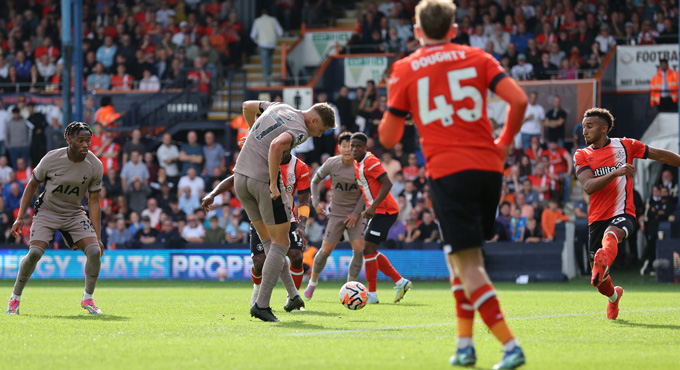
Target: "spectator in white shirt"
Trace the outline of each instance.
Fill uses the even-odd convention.
[[[469,38],[470,46],[475,47],[482,49],[486,47],[487,42],[489,39],[484,33],[484,24],[477,24],[475,28],[475,33]]]
[[[538,96],[537,92],[534,91],[529,94],[529,103],[525,111],[524,121],[520,131],[523,148],[524,150],[530,148],[531,137],[537,137],[542,139],[543,135],[543,125],[542,123],[545,118],[545,113],[544,108],[537,103]]]
[[[148,69],[144,69],[143,78],[140,82],[139,86],[139,90],[152,91],[156,91],[160,90],[160,82],[158,78],[154,75],[152,75],[150,69],[146,68]]]
[[[178,147],[172,144],[172,135],[169,133],[164,133],[162,140],[162,145],[158,148],[156,153],[157,157],[160,167],[165,168],[167,176],[171,178],[176,179],[180,174],[177,162],[179,158],[179,151]]]
[[[181,177],[178,184],[178,197],[181,193],[181,190],[188,186],[191,190],[191,195],[198,198],[202,198],[205,187],[205,182],[202,178],[197,176],[196,170],[193,167],[188,169],[187,175]]]
[[[512,77],[518,80],[527,80],[532,78],[533,74],[533,65],[526,62],[526,58],[525,54],[521,53],[517,57],[518,64],[512,67],[511,72]]]
[[[205,230],[204,226],[199,223],[197,217],[192,213],[187,216],[187,225],[183,228],[182,232],[182,236],[187,242],[194,243],[203,243],[205,238]]]
[[[600,53],[605,54],[612,48],[616,45],[616,41],[610,33],[609,27],[604,23],[600,28],[600,33],[595,39],[595,41],[599,42],[600,48]]]
[[[147,209],[143,210],[141,215],[142,217],[147,216],[149,217],[152,228],[156,228],[159,224],[162,211],[158,206],[157,200],[154,198],[149,198],[147,201]]]

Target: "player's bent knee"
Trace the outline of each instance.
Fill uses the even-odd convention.
[[[257,274],[260,274],[262,270],[266,258],[265,254],[261,254],[254,256],[252,259],[253,264],[253,268]]]
[[[101,249],[99,245],[97,244],[89,244],[91,245],[87,245],[83,250],[84,254],[88,257],[88,259],[94,258],[95,259],[101,259]]]
[[[40,260],[43,255],[45,251],[45,249],[35,245],[31,245],[27,254],[24,258],[28,260],[28,261],[32,263],[36,263]]]

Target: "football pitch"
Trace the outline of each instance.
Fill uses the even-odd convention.
[[[19,316],[4,315],[0,324],[1,351],[0,363],[14,369],[64,369],[77,368],[132,369],[176,369],[199,368],[228,369],[338,369],[361,368],[394,369],[449,369],[448,359],[455,349],[455,312],[449,286],[444,282],[414,282],[414,287],[399,304],[392,304],[393,295],[392,284],[380,283],[378,293],[382,303],[351,312],[339,303],[338,294],[341,282],[321,282],[306,310],[287,313],[282,310],[286,293],[280,283],[274,291],[272,306],[281,323],[264,323],[248,315],[252,284],[242,282],[100,281],[95,296],[105,315],[91,316],[78,306],[84,283],[80,281],[36,281],[29,282],[23,297]],[[680,287],[672,284],[655,284],[650,278],[614,273],[614,281],[625,288],[617,321],[606,320],[606,300],[584,279],[576,279],[566,284],[496,284],[502,307],[527,356],[526,369],[678,369],[680,362]],[[478,316],[475,325],[475,343],[478,357],[477,368],[489,369],[502,357],[501,347],[486,329]],[[9,298],[13,281],[1,280],[0,290]]]

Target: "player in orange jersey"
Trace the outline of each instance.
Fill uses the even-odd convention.
[[[354,163],[356,180],[360,188],[367,207],[361,214],[367,221],[364,237],[364,246],[363,250],[369,294],[368,303],[379,304],[377,293],[377,274],[379,270],[389,277],[395,282],[397,291],[393,303],[398,303],[412,286],[411,282],[401,276],[391,264],[388,258],[377,250],[379,244],[386,240],[388,232],[399,216],[399,208],[397,203],[390,191],[392,187],[392,183],[381,163],[374,155],[366,150],[367,136],[362,133],[356,133],[351,136],[350,145]]]
[[[619,310],[618,305],[624,291],[620,286],[614,287],[609,274],[609,269],[617,254],[619,244],[633,231],[636,220],[635,206],[633,200],[633,177],[635,169],[632,164],[634,158],[650,159],[674,166],[680,166],[680,156],[672,152],[647,146],[637,140],[624,138],[609,138],[608,134],[614,126],[614,118],[608,110],[601,108],[593,108],[585,111],[583,123],[583,134],[588,147],[576,151],[574,155],[574,164],[575,172],[585,191],[590,196],[589,223],[589,257],[592,268],[591,284],[602,294],[608,297],[607,318],[612,320],[617,318]]]
[[[504,358],[493,368],[512,369],[525,363],[524,353],[507,325],[491,282],[485,271],[481,248],[483,241],[491,238],[501,188],[503,163],[514,137],[520,129],[528,99],[524,92],[504,71],[496,60],[481,49],[449,43],[456,36],[455,6],[452,2],[443,0],[423,0],[416,7],[415,33],[423,47],[407,57],[394,63],[388,86],[388,108],[379,127],[380,141],[387,149],[391,148],[402,138],[406,116],[411,113],[420,133],[434,206],[443,234],[443,245],[451,275],[452,290],[456,302],[458,335],[457,352],[449,361],[453,366],[473,366],[477,358],[471,338],[475,309],[504,348]],[[494,142],[486,108],[486,92],[488,88],[510,104],[501,136]]]

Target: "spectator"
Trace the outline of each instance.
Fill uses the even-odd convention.
[[[118,172],[114,169],[109,169],[104,177],[103,181],[103,185],[107,188],[107,191],[111,198],[115,198],[118,196],[123,194],[122,186],[120,180],[118,176]]]
[[[54,105],[50,107],[46,117],[49,126],[46,129],[46,142],[48,151],[64,146],[66,143],[62,132],[63,126],[62,101],[60,97],[54,100]],[[0,155],[5,151],[0,148]],[[4,129],[3,129],[0,135],[4,135]]]
[[[597,69],[601,66],[602,62],[602,57],[603,57],[600,52],[599,42],[594,42],[592,46],[592,51],[589,57],[586,62],[586,68],[589,69],[593,70]]]
[[[196,209],[200,207],[200,204],[198,196],[192,194],[192,190],[189,186],[183,187],[178,187],[181,191],[181,195],[179,196],[179,200],[178,207],[187,215],[192,215]]]
[[[191,195],[199,199],[203,196],[204,191],[205,187],[205,182],[202,177],[197,176],[196,170],[191,167],[186,175],[181,177],[178,183],[178,190],[182,190],[187,187],[191,189]],[[177,195],[180,195],[179,191]]]
[[[517,65],[518,59],[518,55],[519,55],[517,51],[516,46],[514,43],[510,42],[508,45],[506,52],[501,56],[501,62],[503,62],[503,59],[506,58],[508,59],[508,66],[510,69],[514,66]]]
[[[192,130],[187,133],[187,143],[182,145],[179,154],[179,161],[183,162],[182,165],[182,175],[187,175],[188,168],[194,168],[198,174],[202,172],[203,154],[203,149],[197,142],[197,136],[196,132]]]
[[[651,80],[649,89],[650,91],[650,106],[655,107],[657,104],[659,112],[670,112],[677,111],[678,107],[678,86],[680,78],[680,74],[676,71],[669,68],[668,59],[662,58],[659,62],[659,68]]]
[[[137,151],[142,158],[146,152],[146,145],[142,141],[142,134],[140,129],[137,128],[132,131],[131,135],[130,140],[126,141],[123,147],[123,158],[122,156],[123,163],[127,163],[129,161],[132,151]]]
[[[163,222],[163,226],[161,231],[157,237],[157,241],[162,244],[164,248],[171,249],[178,249],[184,247],[184,241],[173,225],[172,221],[168,219]]]
[[[105,175],[111,170],[119,171],[119,164],[118,160],[120,152],[120,145],[114,142],[113,132],[105,132],[103,141],[99,148],[91,148],[95,155],[99,158],[102,163],[103,167],[103,174]]]
[[[541,80],[546,80],[555,79],[557,75],[558,71],[558,67],[550,62],[550,54],[547,52],[543,52],[541,55],[541,61],[535,68],[535,73],[536,79]]]
[[[178,147],[172,144],[172,138],[171,134],[167,132],[163,134],[161,146],[157,149],[156,155],[160,166],[165,169],[168,176],[176,182],[180,173],[176,162],[179,160],[179,152]]]
[[[14,107],[12,110],[12,116],[10,120],[6,122],[5,137],[6,135],[6,145],[9,152],[12,163],[12,167],[16,169],[17,158],[22,157],[28,163],[30,160],[30,149],[32,131],[34,127],[32,123],[22,117],[21,114],[20,108]]]
[[[561,210],[558,209],[558,200],[551,198],[548,202],[548,209],[545,209],[542,213],[542,220],[541,225],[543,233],[544,240],[549,241],[554,241],[555,235],[555,225],[564,222],[569,221],[569,218],[563,214]]]
[[[176,224],[183,220],[185,220],[187,215],[179,206],[179,203],[177,198],[172,198],[170,201],[170,213],[169,211],[168,216],[172,221],[172,222]],[[192,208],[192,212],[193,210],[195,208]]]
[[[111,77],[111,90],[131,90],[133,83],[133,79],[130,75],[126,73],[126,68],[124,64],[118,64],[116,68],[117,73]]]
[[[528,46],[528,40],[535,37],[532,33],[527,31],[526,23],[522,22],[517,25],[517,33],[511,37],[510,41],[515,45],[518,53],[524,53]]]
[[[546,113],[546,117],[543,123],[544,125],[544,132],[548,141],[556,141],[560,147],[564,147],[565,131],[564,125],[567,119],[567,114],[561,105],[561,97],[556,94],[553,98],[553,108]]]
[[[91,74],[87,77],[87,86],[88,92],[97,92],[101,90],[109,90],[111,86],[111,81],[109,75],[104,73],[104,65],[98,62],[95,68],[95,73]]]
[[[570,65],[569,61],[566,57],[561,60],[560,68],[558,71],[557,78],[566,80],[571,79],[576,79],[577,77],[578,70],[574,65]]]
[[[205,159],[205,164],[202,175],[207,177],[209,174],[213,174],[215,169],[218,169],[221,173],[226,170],[226,163],[225,152],[221,144],[215,142],[214,132],[207,131],[204,136],[205,144],[203,147],[203,155]]]
[[[8,78],[9,68],[11,63],[8,63],[4,55],[0,55],[0,81],[6,80]]]
[[[637,43],[639,45],[651,45],[656,43],[655,41],[659,34],[657,30],[652,28],[652,24],[650,20],[644,20],[642,24],[640,32],[638,36]]]
[[[490,41],[492,41],[494,45],[494,50],[497,54],[502,55],[507,51],[508,46],[510,42],[510,34],[504,31],[501,23],[497,22],[494,26],[494,32],[490,37]]]
[[[144,211],[145,204],[148,198],[151,193],[151,191],[147,184],[139,177],[134,177],[129,185],[125,191],[127,203],[129,206],[130,210],[134,211],[140,214]]]
[[[266,7],[262,9],[262,15],[254,20],[250,35],[251,39],[257,44],[260,52],[261,61],[263,68],[265,83],[268,87],[270,84],[270,78],[272,66],[272,57],[277,44],[277,38],[282,36],[283,31],[280,25],[276,19],[268,14],[268,10]]]
[[[538,243],[543,240],[542,236],[542,232],[539,225],[537,223],[536,219],[531,218],[527,220],[524,236],[524,241],[527,243]]]
[[[150,219],[150,223],[152,228],[157,228],[160,223],[160,219],[162,211],[158,206],[157,200],[154,198],[149,198],[146,202],[147,208],[142,211],[141,215],[143,221],[145,217]]]
[[[406,224],[398,218],[389,230],[386,239],[386,243],[391,243],[392,245],[390,248],[396,247],[398,243],[404,242],[406,237]]]
[[[608,53],[616,44],[616,40],[614,38],[610,33],[609,25],[603,24],[600,28],[600,33],[595,39],[599,44],[601,53],[604,54]]]
[[[537,200],[539,203],[550,198],[551,180],[546,174],[546,169],[544,164],[540,162],[536,164],[536,170],[535,174],[529,176],[529,180],[531,184],[532,190],[539,194]],[[527,194],[527,202],[529,202],[530,198]]]
[[[11,116],[9,112],[3,108],[3,103],[1,98],[0,100],[0,156],[4,156],[6,151],[6,127],[7,121],[11,119]]]
[[[337,106],[340,118],[340,132],[348,131],[352,132],[356,131],[355,118],[352,112],[352,103],[349,97],[349,89],[344,85],[340,87],[336,101],[336,106]]]
[[[32,61],[29,59],[27,59],[25,52],[20,50],[16,53],[16,58],[12,65],[16,67],[17,75],[20,79],[24,80],[28,80],[30,77],[30,70],[33,65]]]
[[[222,243],[226,241],[225,233],[225,229],[219,227],[219,220],[217,216],[212,216],[210,219],[210,228],[206,232],[205,243],[211,243],[215,244]]]
[[[182,236],[187,242],[192,243],[203,243],[205,240],[206,232],[204,226],[198,222],[196,215],[190,213],[187,219],[188,224],[183,228],[182,232]]]
[[[408,156],[408,165],[402,168],[402,171],[405,181],[413,181],[417,179],[418,175],[418,164],[417,166],[418,160],[416,153],[410,153]]]
[[[520,216],[527,219],[534,218],[535,211],[535,207],[531,204],[527,203],[527,196],[522,187],[516,191],[515,196],[515,203],[512,210],[513,214],[516,209],[520,210]],[[527,180],[523,180],[526,182]]]
[[[159,78],[152,74],[150,69],[146,68],[143,73],[144,77],[139,84],[139,90],[144,91],[156,91],[160,90],[160,83]]]
[[[532,91],[529,95],[529,103],[525,111],[524,122],[520,131],[523,148],[528,149],[530,146],[531,137],[538,137],[543,139],[542,122],[545,118],[545,112],[542,106],[537,103],[538,97],[538,92]]]
[[[543,52],[538,47],[535,39],[529,39],[528,47],[525,53],[527,63],[533,64],[535,70],[541,62],[541,56]]]
[[[116,225],[115,229],[111,233],[108,238],[107,244],[107,248],[109,249],[126,248],[129,242],[132,240],[133,236],[131,232],[127,227],[125,221],[124,217],[119,217],[116,221],[115,225]]]
[[[544,152],[549,158],[550,163],[553,170],[552,172],[558,176],[560,186],[559,187],[564,193],[564,201],[569,203],[571,190],[572,157],[570,153],[558,144],[557,140],[549,140],[548,145],[548,150]]]
[[[144,163],[141,160],[139,152],[137,150],[133,150],[130,154],[130,161],[124,164],[121,173],[121,180],[124,192],[129,185],[131,185],[132,181],[136,179],[140,179],[144,184],[148,184],[150,176],[148,169]]]
[[[47,122],[44,114],[35,110],[35,103],[31,102],[27,104],[29,114],[28,121],[34,126],[30,136],[31,140],[30,149],[30,157],[34,166],[36,166],[42,157],[46,154],[47,150],[45,130],[47,126]]]
[[[511,220],[511,238],[512,242],[520,242],[524,241],[524,234],[526,227],[526,223],[527,219],[522,216],[522,212],[520,208],[515,208],[512,212],[513,216]]]
[[[669,195],[672,197],[674,202],[677,203],[679,191],[678,190],[678,183],[674,180],[672,172],[669,170],[664,170],[661,175],[661,180],[656,185],[661,189],[665,188],[669,190]]]
[[[37,58],[36,65],[42,81],[50,81],[52,77],[56,72],[56,66],[50,62],[49,56],[47,54],[43,54],[40,58]]]
[[[414,235],[417,239],[427,243],[432,242],[437,242],[439,239],[439,225],[434,221],[434,217],[429,210],[425,210],[422,214],[422,221],[418,227]]]
[[[105,36],[104,41],[104,45],[100,46],[97,50],[96,54],[96,58],[97,62],[101,63],[106,70],[110,70],[112,68],[114,60],[117,50],[117,46],[115,45],[111,36]]]
[[[247,237],[249,232],[249,227],[248,223],[242,220],[242,211],[238,209],[234,210],[231,219],[231,223],[227,226],[225,231],[226,237],[227,242],[232,243],[245,243]]]
[[[487,42],[489,39],[484,33],[484,24],[478,23],[475,27],[475,31],[473,35],[470,36],[470,46],[475,47],[482,49],[486,47]]]
[[[536,37],[537,47],[542,51],[547,51],[549,47],[552,43],[557,43],[557,35],[553,31],[552,25],[548,22],[544,22],[542,25],[542,33]]]
[[[533,78],[533,68],[532,64],[526,62],[526,57],[524,53],[520,53],[517,58],[518,64],[511,68],[511,73],[512,77],[518,80],[529,80]]]
[[[143,160],[149,171],[150,176],[150,180],[156,182],[158,174],[159,166],[156,161],[152,152],[146,152],[144,155]]]
[[[511,232],[510,227],[511,217],[510,212],[511,208],[509,203],[503,202],[500,206],[499,211],[499,215],[496,219],[494,226],[493,237],[488,242],[507,241],[511,240]]]
[[[138,213],[133,211],[134,212],[130,212],[129,219],[130,223],[128,227],[128,228],[131,232],[134,236],[138,231],[142,229],[142,225],[141,221],[140,216]],[[104,190],[106,188],[102,188],[104,192]]]
[[[142,216],[142,228],[134,234],[134,240],[138,243],[144,245],[155,244],[158,238],[159,232],[152,225],[151,220],[149,216]]]
[[[566,56],[565,52],[560,49],[559,44],[555,43],[551,43],[550,46],[549,55],[550,63],[556,66],[561,64],[561,60]]]

